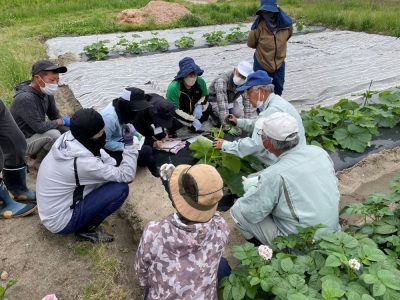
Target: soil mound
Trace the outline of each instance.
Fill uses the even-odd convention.
[[[182,5],[176,3],[172,3],[161,1],[150,1],[145,7],[138,9],[130,9],[124,10],[118,14],[117,19],[117,23],[142,24],[154,20],[155,23],[171,23],[178,20],[185,15],[190,14],[190,11]]]

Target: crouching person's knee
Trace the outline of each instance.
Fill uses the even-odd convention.
[[[48,151],[49,151],[51,147],[55,142],[61,135],[60,131],[59,131],[56,129],[51,129],[45,133],[45,135],[48,139],[47,138],[47,143],[45,144],[43,148]]]

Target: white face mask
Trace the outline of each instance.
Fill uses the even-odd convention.
[[[262,109],[263,105],[264,105],[264,101],[261,101],[260,98],[260,91],[259,89],[258,99],[256,104],[256,108],[258,109]]]
[[[52,96],[53,95],[56,93],[59,87],[58,84],[53,84],[44,82],[43,79],[41,80],[45,83],[45,87],[40,87],[40,89],[44,94]]]
[[[236,86],[239,86],[245,83],[246,81],[246,80],[236,75],[233,76],[233,81]]]
[[[191,87],[196,83],[197,77],[197,76],[195,77],[185,77],[184,80],[185,84],[190,87]]]

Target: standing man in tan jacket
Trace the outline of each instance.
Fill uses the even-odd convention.
[[[291,36],[293,31],[292,20],[277,4],[277,0],[261,0],[261,4],[256,13],[257,17],[250,31],[247,42],[248,46],[255,49],[253,71],[262,70],[267,72],[269,76],[273,79],[273,83],[275,87],[274,93],[278,95],[282,95],[285,78],[285,62],[287,46],[287,42]]]

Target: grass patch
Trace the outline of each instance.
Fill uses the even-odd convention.
[[[89,260],[92,277],[90,281],[85,287],[83,292],[82,299],[87,300],[98,300],[102,299],[119,300],[127,299],[128,293],[116,281],[119,275],[121,266],[120,262],[113,254],[115,250],[112,245],[106,244],[93,244],[86,242],[80,243],[69,243],[67,246],[74,254],[85,257]]]
[[[115,20],[117,13],[124,9],[141,7],[148,3],[148,0],[71,0],[67,1],[45,0],[16,0],[12,1],[0,1],[0,96],[8,105],[11,101],[14,87],[19,82],[30,78],[30,70],[32,63],[41,58],[45,58],[45,50],[42,41],[52,37],[66,35],[80,35],[100,33],[149,30],[228,23],[252,20],[260,0],[220,0],[216,3],[204,5],[194,5],[182,0],[172,1],[181,3],[188,7],[193,15],[184,17],[172,24],[166,25],[158,25],[151,21],[143,25],[117,24]],[[319,24],[337,28],[378,33],[400,37],[400,6],[398,0],[279,0],[280,5],[295,19],[301,18],[305,24]]]

